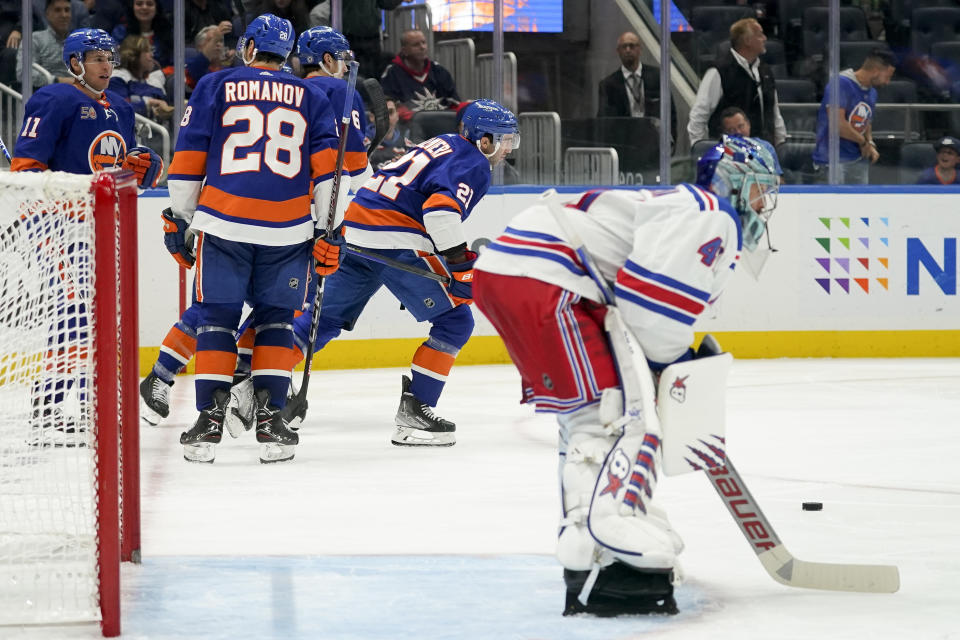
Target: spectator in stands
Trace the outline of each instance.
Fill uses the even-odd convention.
[[[113,74],[110,79],[109,89],[121,95],[131,103],[137,113],[158,121],[169,120],[174,108],[167,103],[164,87],[166,78],[153,57],[153,49],[148,39],[141,35],[130,35],[125,38],[119,47],[120,67]]]
[[[660,70],[658,66],[641,64],[640,60],[642,49],[638,35],[633,32],[624,32],[617,40],[617,54],[621,62],[621,67],[599,82],[598,117],[646,117],[660,119]],[[671,136],[676,139],[676,110],[671,102]]]
[[[194,40],[197,53],[186,60],[186,84],[192,90],[200,79],[208,73],[232,66],[235,61],[235,51],[231,49],[226,49],[224,45],[224,35],[220,25],[210,25],[201,29]]]
[[[117,42],[121,42],[129,35],[141,35],[147,38],[152,48],[153,57],[160,67],[166,67],[172,63],[173,45],[173,26],[170,19],[157,5],[157,0],[134,0],[127,7],[127,13],[125,23],[117,26],[112,30],[112,35]]]
[[[233,25],[232,27],[233,10],[230,0],[184,0],[185,22],[185,36],[188,41],[197,37],[202,29],[211,25],[215,25],[224,37],[231,36],[228,41],[232,46],[236,41],[236,37],[232,37]]]
[[[766,51],[766,37],[760,24],[753,18],[744,18],[734,23],[730,29],[731,49],[718,58],[716,65],[707,70],[702,80],[692,107],[687,128],[691,145],[701,140],[717,138],[720,133],[720,114],[729,106],[739,106],[757,128],[754,137],[763,139],[776,146],[786,141],[786,129],[777,101],[775,79],[771,70],[759,57]]]
[[[49,26],[42,31],[35,31],[32,35],[32,61],[54,76],[54,81],[72,83],[74,79],[67,74],[62,55],[64,39],[70,33],[71,15],[71,0],[46,0],[45,17]],[[33,87],[47,85],[47,80],[41,73],[34,70],[32,74]],[[16,64],[17,68],[17,77],[21,77],[23,65],[22,51],[18,51]]]
[[[960,171],[957,171],[957,166],[960,162],[960,140],[952,136],[944,136],[932,145],[937,153],[935,166],[925,169],[918,179],[916,184],[930,184],[939,185],[960,184]]]
[[[405,132],[399,128],[399,117],[395,99],[387,96],[385,100],[389,119],[389,128],[385,136],[374,151],[369,156],[369,163],[374,170],[379,170],[382,165],[398,158],[415,146],[413,142],[407,138]],[[373,111],[368,111],[368,117],[373,118]]]
[[[111,34],[118,25],[127,25],[127,10],[126,5],[130,0],[101,0],[95,0],[96,4],[95,9],[91,17],[92,27],[101,29]]]
[[[836,123],[839,139],[840,183],[845,184],[866,184],[868,180],[869,165],[878,162],[879,153],[872,138],[872,120],[877,97],[876,87],[887,86],[895,70],[896,60],[889,50],[878,48],[871,51],[857,70],[847,69],[841,72],[838,79]],[[834,85],[828,82],[818,112],[815,149],[813,155],[814,169],[819,182],[826,182],[828,175],[828,124],[827,113],[834,91]]]
[[[752,129],[750,121],[743,110],[738,107],[732,106],[727,108],[720,114],[721,122],[721,133],[728,135],[737,135],[743,137],[751,137],[751,131]],[[782,176],[783,174],[775,148],[767,141],[760,138],[752,138],[756,143],[766,148],[770,153],[775,163],[775,174]]]
[[[444,67],[429,59],[426,38],[421,30],[408,30],[403,33],[401,39],[401,50],[384,71],[380,81],[385,94],[391,95],[399,100],[398,110],[401,122],[408,122],[414,112],[456,109],[460,102],[453,77]]]
[[[265,13],[271,13],[288,20],[292,23],[295,33],[300,34],[311,26],[309,20],[309,9],[305,0],[260,0],[253,5],[253,10],[248,12],[249,21],[256,17]]]

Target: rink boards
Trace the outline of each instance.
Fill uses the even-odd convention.
[[[772,252],[768,252],[758,280],[751,275],[746,256],[719,303],[697,322],[697,331],[714,333],[737,357],[891,357],[960,356],[960,301],[957,293],[960,187],[915,186],[868,187],[784,187],[770,226]],[[163,247],[159,220],[161,210],[170,204],[165,189],[144,193],[139,200],[141,369],[144,373],[155,358],[159,344],[178,314],[178,268]],[[355,329],[327,346],[314,364],[321,368],[404,366],[427,333],[387,291],[381,291],[372,299]],[[535,201],[545,188],[537,186],[496,187],[479,203],[464,227],[474,249],[500,234],[512,216]],[[475,333],[458,360],[461,364],[508,363],[507,353],[489,322],[477,311]],[[585,188],[559,187],[573,199]]]

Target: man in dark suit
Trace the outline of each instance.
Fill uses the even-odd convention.
[[[639,38],[634,32],[625,32],[618,38],[617,51],[622,66],[599,83],[599,104],[597,117],[637,117],[660,118],[660,68],[652,65],[641,65],[640,60],[642,50]],[[676,132],[676,110],[671,102],[671,134],[675,140]]]

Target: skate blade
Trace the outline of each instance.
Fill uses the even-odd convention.
[[[211,443],[203,442],[200,443],[183,445],[184,451],[184,459],[189,462],[200,463],[213,463],[215,458],[215,445]]]
[[[147,405],[145,401],[141,400],[140,405],[140,413],[142,420],[153,426],[157,426],[162,421],[163,417]]]
[[[447,447],[452,446],[456,443],[455,432],[433,432],[406,426],[399,426],[391,439],[391,443],[397,446]]]
[[[294,458],[296,445],[284,445],[277,443],[271,442],[269,443],[262,443],[260,449],[260,459],[261,463],[265,464],[288,461]]]

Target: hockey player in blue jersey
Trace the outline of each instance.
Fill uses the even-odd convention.
[[[194,262],[187,235],[196,235],[196,281],[194,295],[198,309],[196,401],[200,414],[194,426],[180,436],[187,461],[212,462],[222,435],[223,419],[237,356],[235,337],[245,299],[252,304],[256,321],[251,376],[256,395],[256,436],[261,445],[261,462],[292,460],[299,437],[286,426],[281,415],[289,382],[289,354],[293,345],[292,324],[294,311],[303,307],[310,275],[310,253],[314,243],[315,216],[324,228],[330,199],[337,144],[335,117],[323,92],[312,91],[298,78],[279,71],[294,46],[294,34],[290,22],[267,13],[253,20],[238,43],[238,52],[247,66],[207,75],[199,82],[184,113],[169,180],[172,208],[163,213],[166,246],[177,261],[186,267]],[[310,203],[318,203],[316,217]]]
[[[11,171],[62,171],[79,174],[89,174],[106,169],[121,167],[134,171],[140,186],[154,186],[163,171],[163,161],[151,149],[136,146],[134,134],[134,113],[126,100],[106,90],[111,75],[119,60],[114,40],[100,29],[79,29],[70,33],[64,41],[63,61],[74,82],[70,84],[59,83],[39,88],[25,106],[24,120],[11,164]],[[62,403],[75,382],[72,375],[41,378],[33,387],[34,419],[38,429],[38,444],[72,445],[77,443],[76,426],[63,418]],[[74,310],[77,320],[51,317],[56,324],[50,339],[51,353],[58,353],[66,342],[86,333],[85,303],[79,302]],[[86,260],[88,247],[75,243],[62,259],[66,270],[73,260]]]
[[[17,141],[11,171],[37,171],[50,170],[84,174],[121,166],[135,172],[140,187],[155,186],[163,170],[162,158],[146,147],[137,146],[134,134],[135,117],[132,108],[126,100],[107,89],[113,70],[120,62],[115,42],[105,31],[98,29],[79,29],[70,33],[64,41],[63,61],[74,81],[70,84],[56,83],[39,88],[26,104],[22,129]]]
[[[520,144],[516,116],[494,101],[482,99],[465,108],[460,134],[445,134],[429,140],[379,170],[361,187],[347,209],[344,226],[350,244],[372,249],[395,260],[451,277],[449,286],[346,253],[339,269],[326,281],[315,347],[319,350],[344,329],[351,330],[369,299],[384,285],[417,320],[431,323],[430,336],[414,353],[410,377],[403,375],[401,398],[392,442],[397,445],[449,446],[455,444],[455,424],[433,413],[455,358],[472,333],[474,322],[470,309],[472,269],[476,254],[468,248],[462,225],[491,184],[491,169]],[[295,340],[301,352],[306,351],[311,317],[306,313],[294,321]]]

